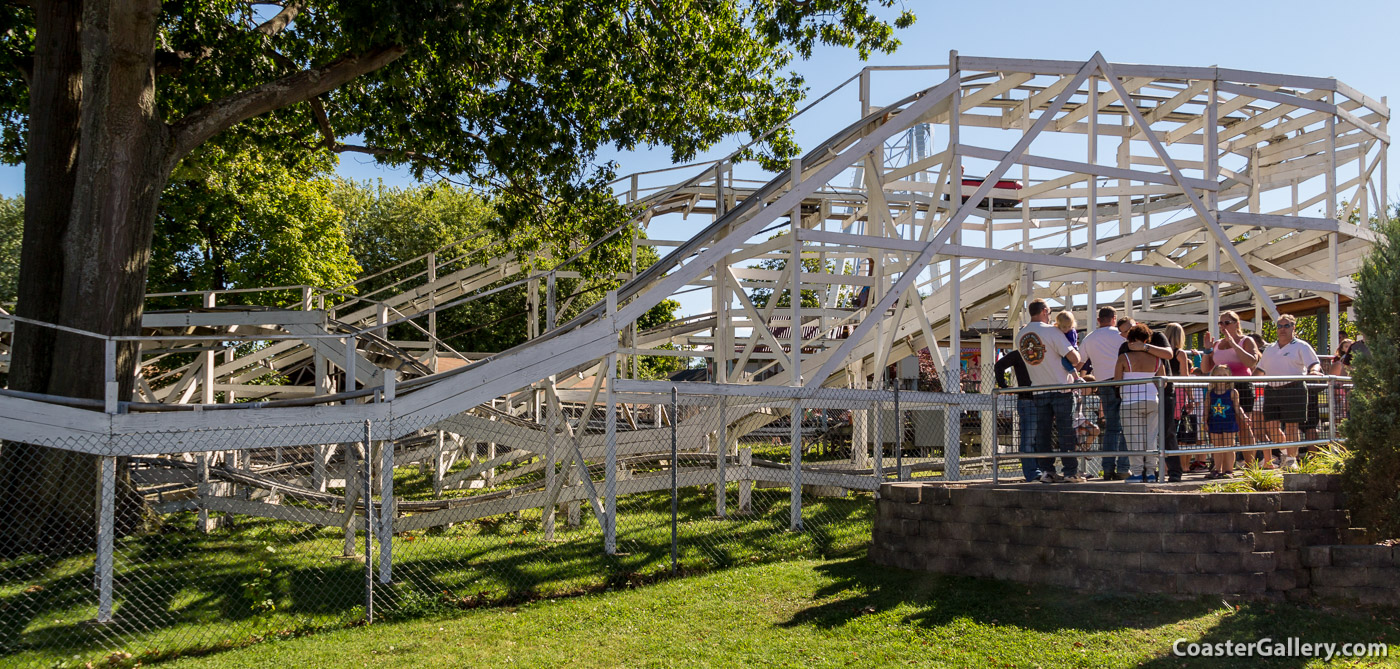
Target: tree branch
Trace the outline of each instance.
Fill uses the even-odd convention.
[[[398,44],[373,48],[364,53],[343,56],[323,66],[290,74],[213,102],[192,112],[172,125],[172,143],[168,159],[173,163],[210,138],[239,122],[262,114],[313,98],[340,86],[359,76],[382,68],[403,55],[407,48]]]
[[[267,21],[257,27],[255,30],[268,36],[273,36],[279,33],[296,18],[304,5],[302,2],[289,2],[274,16]]]

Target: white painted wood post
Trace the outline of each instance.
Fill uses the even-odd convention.
[[[791,223],[791,249],[790,253],[791,273],[790,304],[791,312],[790,340],[791,356],[790,384],[794,386],[802,386],[801,350],[802,346],[801,283],[802,266],[801,261],[802,244],[800,232],[802,228],[801,201],[799,200],[790,213]],[[802,178],[802,163],[800,157],[791,161],[790,169],[791,175],[790,181],[792,190],[798,188]],[[756,324],[758,328],[764,324]]]
[[[428,362],[431,369],[436,370],[438,340],[437,335],[437,313],[434,309],[437,305],[437,291],[434,287],[428,294],[428,331],[429,339]],[[437,281],[437,265],[435,252],[429,252],[427,256],[427,281],[430,286]]]
[[[113,605],[114,541],[115,493],[117,459],[112,456],[102,456],[99,477],[99,512],[95,567],[99,593],[99,605],[97,623],[108,623],[112,621]]]
[[[802,508],[802,479],[801,475],[802,441],[802,400],[794,400],[792,405],[791,424],[791,438],[790,458],[791,462],[790,501],[791,512],[790,517],[790,531],[801,531],[803,527],[801,514]]]
[[[609,354],[605,367],[606,372],[605,403],[606,410],[605,425],[605,461],[604,465],[605,487],[605,517],[601,520],[604,526],[604,554],[612,555],[616,553],[617,475],[616,434],[617,422],[617,406],[615,398],[615,381],[617,377],[618,354],[614,352]]]
[[[345,337],[345,356],[343,368],[346,377],[345,384],[345,392],[351,392],[357,388],[356,369],[356,335],[350,334]]]
[[[944,391],[952,393],[961,392],[961,333],[963,325],[961,319],[961,284],[960,271],[961,259],[955,256],[949,259],[950,275],[949,327],[950,335],[949,350],[945,368]],[[963,173],[959,148],[960,142],[961,86],[953,92],[949,118],[949,159],[952,170],[952,180],[957,196],[950,197],[950,204],[955,210],[961,201]],[[944,478],[953,481],[960,480],[960,413],[956,407],[947,407],[945,411]],[[961,74],[958,64],[958,51],[950,51],[949,66],[949,78],[959,78]],[[961,226],[960,222],[951,234],[950,243],[960,245],[962,241]]]
[[[203,368],[201,374],[201,383],[202,389],[201,400],[202,404],[214,404],[215,364],[215,351],[211,349],[214,342],[201,342],[202,346],[207,349],[201,355],[203,362]],[[204,307],[212,308],[216,305],[214,292],[204,293]]]

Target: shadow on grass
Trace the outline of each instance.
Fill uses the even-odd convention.
[[[244,645],[270,635],[283,635],[354,624],[363,612],[365,567],[362,560],[341,558],[344,530],[241,517],[235,526],[206,535],[194,529],[193,513],[169,517],[162,530],[120,540],[116,554],[114,623],[93,625],[96,609],[92,555],[58,559],[35,556],[0,563],[0,662],[52,665],[63,660],[78,664],[118,650],[135,654],[146,663]],[[579,527],[568,528],[561,513],[554,541],[544,541],[538,509],[394,536],[393,584],[375,586],[377,614],[399,619],[476,607],[643,585],[670,577],[670,492],[635,494],[620,500],[619,555],[603,554],[601,527],[587,510]],[[823,557],[864,548],[869,539],[872,507],[868,498],[807,501],[814,518],[822,518],[803,533],[788,533],[788,491],[754,491],[752,514],[713,518],[713,489],[690,488],[680,496],[681,575],[796,557]],[[258,608],[266,599],[274,608]]]
[[[816,599],[830,601],[798,611],[783,627],[839,628],[864,615],[899,607],[913,608],[900,622],[917,628],[935,629],[962,620],[1068,636],[1083,633],[1157,629],[1216,613],[1222,614],[1218,623],[1196,641],[1202,643],[1239,642],[1296,637],[1309,642],[1377,642],[1400,645],[1400,610],[1362,607],[1323,608],[1311,605],[1266,601],[1242,602],[1228,611],[1219,597],[1185,599],[1162,596],[1094,593],[977,578],[915,572],[874,565],[862,556],[821,565],[816,569],[834,581],[817,592]],[[1174,636],[1168,632],[1144,667],[1239,666],[1241,658],[1176,657],[1170,653]],[[1250,666],[1303,667],[1310,658],[1249,657]]]

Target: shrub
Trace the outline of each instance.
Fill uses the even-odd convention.
[[[1344,471],[1344,485],[1355,522],[1376,529],[1385,537],[1400,537],[1400,348],[1400,245],[1400,219],[1391,218],[1376,226],[1378,238],[1360,273],[1354,305],[1359,328],[1367,343],[1369,354],[1357,357],[1353,369],[1354,388],[1350,395],[1350,414],[1342,427],[1351,454]]]

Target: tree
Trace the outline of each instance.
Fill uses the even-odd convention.
[[[207,145],[178,164],[162,194],[153,237],[151,265],[147,281],[148,291],[217,290],[288,285],[338,286],[354,280],[360,269],[351,253],[341,223],[342,216],[332,199],[331,163],[326,155],[313,155],[293,166],[248,148],[233,154],[218,145]],[[252,294],[258,304],[293,303],[300,299],[300,292],[278,295]],[[222,299],[238,300],[237,294]]]
[[[13,198],[0,197],[0,308],[10,305],[16,300],[19,271],[20,245],[22,236],[24,215],[24,200],[22,196]]]
[[[1342,426],[1351,454],[1344,471],[1344,485],[1348,495],[1348,504],[1360,525],[1378,530],[1385,538],[1400,538],[1400,444],[1395,437],[1400,431],[1400,323],[1396,320],[1400,309],[1400,218],[1391,218],[1375,226],[1379,238],[1364,263],[1358,278],[1356,299],[1353,306],[1359,327],[1370,353],[1356,357],[1353,372],[1354,387],[1348,396],[1350,405],[1346,421]]]
[[[499,1],[464,3],[370,0],[258,2],[243,0],[35,0],[0,7],[0,102],[7,125],[0,146],[26,165],[26,209],[17,310],[18,315],[111,336],[138,333],[159,197],[177,164],[209,141],[287,153],[320,151],[368,153],[388,162],[451,173],[504,196],[498,208],[503,226],[533,225],[558,245],[571,237],[573,220],[544,218],[549,211],[568,212],[579,193],[600,193],[602,171],[593,160],[600,146],[666,145],[682,161],[734,133],[756,134],[788,117],[801,92],[801,78],[782,72],[794,55],[807,57],[816,43],[854,46],[861,54],[894,48],[893,28],[857,0],[738,0],[698,3],[687,0],[656,0],[645,4]],[[54,547],[52,537],[87,546],[92,526],[93,458],[9,445],[0,459],[0,500],[21,500],[39,513],[0,507],[0,543],[14,549]],[[103,344],[93,337],[22,325],[16,331],[10,387],[73,397],[98,397],[103,386]],[[778,131],[750,156],[779,163],[794,153],[790,132]],[[137,350],[122,345],[117,358],[121,394],[129,394]],[[893,24],[907,26],[914,18],[905,11]]]

